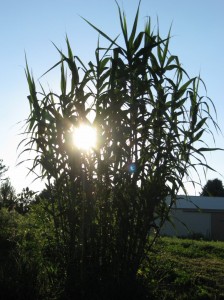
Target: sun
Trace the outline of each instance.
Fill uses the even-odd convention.
[[[87,151],[96,146],[96,130],[95,128],[85,124],[82,124],[78,127],[74,128],[73,133],[73,142],[75,146],[81,150],[83,150]]]

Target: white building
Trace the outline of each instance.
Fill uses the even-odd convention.
[[[170,212],[170,217],[173,223],[166,222],[163,226],[161,230],[161,235],[176,236],[184,236],[201,235],[208,239],[215,240],[224,240],[224,197],[213,197],[191,196],[180,196],[175,204],[172,208]]]

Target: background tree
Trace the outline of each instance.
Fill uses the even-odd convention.
[[[33,167],[41,166],[43,178],[47,179],[47,186],[58,244],[64,245],[66,286],[65,290],[67,299],[90,299],[95,294],[104,299],[128,298],[135,299],[140,297],[136,292],[137,272],[148,250],[148,238],[155,219],[155,213],[159,214],[160,220],[164,220],[169,209],[166,203],[166,197],[170,196],[172,206],[181,187],[185,191],[183,178],[189,176],[190,170],[196,169],[197,165],[207,167],[203,152],[210,150],[206,145],[199,146],[209,121],[216,126],[209,109],[210,99],[199,96],[200,77],[190,78],[181,66],[178,57],[169,53],[170,34],[164,39],[160,37],[159,29],[155,34],[148,20],[143,31],[137,33],[139,7],[129,36],[125,16],[118,7],[123,40],[122,45],[88,22],[102,36],[109,42],[108,48],[101,48],[98,42],[95,54],[95,60],[85,66],[81,59],[73,55],[68,39],[66,39],[68,54],[64,54],[58,49],[61,59],[54,67],[61,65],[61,93],[47,92],[43,89],[38,93],[28,66],[26,66],[26,74],[30,92],[29,101],[31,110],[27,122],[28,142],[25,138],[26,147],[24,151],[32,149],[36,152]],[[97,129],[97,144],[93,149],[85,151],[72,142],[75,129],[88,124]],[[67,67],[71,77],[67,77]]]
[[[13,207],[15,204],[16,194],[15,190],[10,181],[9,178],[8,178],[3,181],[2,182],[0,188],[0,200],[2,204],[2,206],[7,207],[9,209],[13,209]]]
[[[3,164],[3,160],[1,158],[0,161],[0,179],[1,179],[3,175],[7,172],[8,168]]]
[[[224,197],[224,189],[222,181],[216,178],[217,179],[210,180],[209,179],[203,188],[202,191],[200,195],[203,196],[223,197]]]
[[[33,191],[28,188],[30,187],[25,187],[27,188],[23,188],[21,193],[17,194],[16,203],[16,208],[18,212],[22,213],[26,213],[29,209],[30,204],[36,201],[35,194],[37,194]]]

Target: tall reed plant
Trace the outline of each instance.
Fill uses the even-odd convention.
[[[63,246],[66,263],[66,294],[69,300],[75,295],[80,299],[89,297],[88,292],[104,295],[104,299],[115,299],[117,293],[135,297],[136,277],[137,271],[148,249],[147,244],[151,229],[157,229],[159,224],[154,221],[159,215],[159,220],[166,218],[169,207],[166,203],[166,197],[170,195],[171,205],[175,203],[179,189],[186,190],[182,180],[189,176],[191,170],[197,171],[197,165],[208,168],[203,152],[213,150],[203,143],[203,137],[206,132],[212,133],[210,129],[211,124],[218,128],[211,115],[212,101],[208,98],[199,95],[199,87],[205,87],[200,77],[190,78],[181,65],[177,56],[170,53],[169,46],[171,37],[169,32],[166,38],[161,37],[159,31],[153,32],[149,18],[142,31],[137,32],[139,6],[129,35],[125,15],[118,5],[118,10],[123,40],[120,45],[117,38],[112,38],[87,21],[93,29],[109,42],[108,47],[103,49],[98,41],[94,60],[85,65],[79,57],[73,55],[68,38],[66,38],[67,55],[57,48],[61,59],[48,72],[60,65],[61,93],[46,92],[43,87],[38,91],[33,77],[27,64],[26,75],[30,93],[29,98],[30,114],[27,120],[27,134],[25,151],[34,150],[36,154],[33,164],[33,169],[41,165],[42,170],[41,177],[46,180],[54,217],[55,231],[58,241]],[[87,124],[97,129],[97,145],[89,151],[82,151],[72,141],[73,130],[81,124]]]

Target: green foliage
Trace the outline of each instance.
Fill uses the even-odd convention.
[[[22,189],[21,193],[17,194],[17,197],[15,202],[16,206],[16,210],[20,213],[22,214],[27,213],[31,204],[36,201],[35,196],[36,193],[28,188],[28,187]]]
[[[224,266],[223,259],[223,242],[194,241],[192,240],[172,238],[160,238],[157,242],[152,252],[149,253],[147,258],[142,265],[138,273],[138,275],[145,283],[147,285],[151,295],[152,299],[203,299],[222,299],[224,296],[223,273]]]
[[[1,204],[3,207],[7,207],[9,209],[13,209],[13,207],[15,203],[16,195],[15,190],[11,183],[9,179],[8,178],[3,181],[2,182],[0,186],[0,200]]]
[[[217,179],[210,180],[209,179],[203,188],[201,194],[201,196],[207,196],[220,197],[224,197],[224,189],[222,181],[216,178]]]
[[[0,210],[3,205],[7,204],[2,202],[5,200],[6,200],[4,196],[3,194],[2,196],[2,190],[3,192],[4,188],[3,186],[5,185],[5,187],[10,185],[10,183],[8,179],[4,178],[2,178],[5,173],[7,172],[8,168],[3,164],[3,160],[1,158],[0,161],[0,181],[3,181],[3,183],[1,183],[0,190]],[[7,180],[5,184],[4,185],[4,180]],[[7,187],[6,189],[8,190]],[[4,195],[4,192],[3,193]]]
[[[4,160],[0,159],[0,180],[2,177],[8,169],[3,163],[3,161]]]
[[[17,285],[19,280],[18,271],[18,267],[16,259],[16,256],[14,256],[14,252],[16,248],[16,239],[18,235],[19,231],[19,227],[21,223],[22,216],[13,210],[10,211],[3,207],[0,211],[0,246],[1,244],[0,251],[0,299],[21,299],[17,292],[19,288]]]
[[[43,199],[42,202],[34,204],[30,207],[29,211],[23,218],[23,222],[20,230],[20,234],[17,239],[17,247],[16,252],[18,256],[18,265],[20,269],[22,281],[21,285],[27,286],[27,280],[26,275],[28,276],[32,275],[30,279],[30,292],[35,291],[34,299],[55,299],[56,295],[59,296],[61,291],[60,287],[63,282],[63,275],[60,271],[61,265],[60,251],[63,249],[58,249],[54,234],[53,220],[47,211],[48,204]]]
[[[12,240],[17,234],[18,228],[21,218],[21,216],[15,212],[13,211],[8,211],[8,209],[4,208],[3,207],[0,211],[0,234],[2,238]]]
[[[150,229],[155,227],[155,213],[163,223],[169,209],[164,201],[169,194],[173,205],[180,188],[184,189],[183,178],[189,176],[191,170],[197,171],[196,166],[208,167],[203,152],[213,150],[204,145],[202,138],[206,129],[210,132],[210,122],[217,128],[210,112],[210,99],[199,96],[199,86],[202,82],[201,77],[189,78],[179,61],[178,57],[169,53],[170,33],[163,40],[159,32],[153,33],[149,19],[143,30],[137,34],[139,7],[129,36],[125,16],[118,7],[123,41],[122,45],[87,21],[102,36],[109,42],[108,48],[101,48],[98,43],[95,53],[95,62],[90,61],[86,67],[79,57],[73,55],[68,38],[66,38],[67,54],[63,53],[57,48],[61,58],[49,71],[59,65],[61,66],[61,94],[45,91],[42,85],[39,93],[36,88],[35,81],[26,64],[26,75],[30,93],[29,97],[30,113],[28,118],[24,152],[34,150],[36,154],[33,165],[33,171],[37,166],[42,168],[42,177],[47,180],[48,197],[50,205],[48,213],[53,218],[55,235],[58,245],[64,245],[66,288],[67,297],[72,299],[74,295],[80,299],[89,297],[89,292],[98,294],[105,298],[110,296],[114,299],[122,293],[131,299],[135,297],[134,290],[137,271],[148,250],[147,243]],[[96,128],[98,139],[96,147],[88,152],[82,151],[72,143],[73,130],[81,124],[90,124]]]
[[[22,215],[15,210],[9,211],[4,208],[0,211],[0,241],[1,245],[0,250],[0,299],[28,299],[32,300],[41,299],[59,299],[62,289],[64,274],[62,266],[63,263],[60,254],[62,249],[57,249],[57,244],[55,239],[53,221],[47,212],[48,203],[45,203],[43,199],[41,203],[32,204],[27,214]]]

